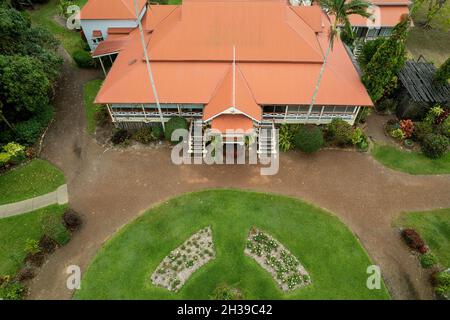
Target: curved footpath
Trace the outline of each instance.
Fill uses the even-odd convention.
[[[411,254],[400,238],[397,230],[392,227],[392,220],[402,212],[450,207],[450,176],[414,176],[390,170],[373,160],[369,154],[341,151],[324,151],[308,156],[295,152],[280,155],[280,172],[274,176],[260,176],[258,166],[220,166],[192,165],[178,166],[171,164],[169,148],[148,149],[106,150],[85,133],[86,122],[83,104],[82,87],[86,81],[100,76],[100,72],[75,69],[66,61],[55,102],[57,110],[56,120],[49,131],[45,140],[42,156],[63,170],[67,178],[71,207],[83,215],[85,224],[81,231],[75,234],[71,242],[57,251],[42,268],[31,284],[29,299],[70,299],[73,293],[66,289],[66,267],[72,264],[79,265],[83,272],[103,243],[116,231],[146,209],[160,202],[182,193],[211,188],[237,188],[282,194],[300,198],[333,212],[355,233],[375,263],[380,265],[386,284],[395,299],[432,299],[433,295],[429,281],[429,273],[421,268],[416,257]]]

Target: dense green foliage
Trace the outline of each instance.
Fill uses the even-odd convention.
[[[450,78],[450,56],[438,69],[435,74],[435,81],[441,84],[447,84]]]
[[[187,120],[181,117],[174,117],[169,120],[169,121],[165,123],[165,130],[164,135],[165,133],[165,138],[167,141],[171,141],[174,143],[178,142],[177,141],[173,141],[171,140],[173,132],[178,129],[188,129],[188,124]]]
[[[323,210],[296,199],[268,194],[230,190],[211,190],[204,192],[187,194],[162,203],[128,224],[106,242],[83,275],[81,287],[75,294],[75,299],[207,299],[213,296],[218,286],[225,284],[238,288],[245,299],[388,299],[389,295],[382,283],[381,290],[370,290],[366,287],[367,267],[372,263],[357,239],[339,219]],[[269,273],[258,265],[253,259],[243,253],[251,227],[256,227],[277,239],[300,261],[311,276],[312,285],[289,292],[282,291]],[[194,272],[179,292],[172,292],[152,284],[150,275],[164,258],[194,233],[211,225],[216,258]]]
[[[352,140],[353,133],[353,129],[351,125],[347,122],[339,118],[334,118],[327,126],[326,137],[327,135],[327,140],[340,146],[343,146],[351,144]]]
[[[76,50],[72,55],[73,58],[77,65],[81,68],[91,68],[95,66],[95,62],[90,53],[84,50]]]
[[[446,136],[431,133],[425,136],[421,144],[421,149],[424,154],[430,158],[436,159],[442,157],[447,151],[449,144],[449,140]]]
[[[83,89],[83,93],[84,103],[87,120],[87,129],[88,133],[93,134],[95,131],[97,125],[101,125],[101,119],[96,118],[96,114],[101,111],[103,107],[98,105],[94,103],[95,98],[102,85],[103,81],[99,79],[95,79],[88,82],[84,85]],[[109,113],[108,116],[109,119]]]
[[[362,48],[358,57],[357,58],[358,62],[363,69],[366,68],[366,67],[373,57],[379,48],[386,40],[385,38],[381,37],[374,40],[366,41],[362,47]]]
[[[363,69],[363,73],[362,80],[366,87],[371,98],[375,102],[379,100],[386,94],[390,93],[397,85],[397,75],[403,66],[406,60],[406,50],[405,43],[410,23],[410,18],[404,18],[401,22],[394,27],[392,34],[390,37],[380,44],[378,48],[370,60]]]
[[[0,119],[0,144],[14,140],[26,144],[33,144],[42,130],[48,123],[53,115],[50,105],[52,87],[58,75],[62,60],[56,52],[58,41],[45,29],[32,25],[28,13],[20,12],[4,4],[0,6]]]
[[[296,147],[303,152],[308,153],[312,153],[317,151],[323,146],[324,142],[322,131],[318,126],[314,125],[301,125],[298,130],[296,134],[294,139]]]

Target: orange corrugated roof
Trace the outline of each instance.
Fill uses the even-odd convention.
[[[320,6],[316,5],[311,5],[313,6],[294,6],[290,8],[312,28],[314,32],[322,32],[323,27],[322,24],[322,17],[321,10]]]
[[[105,40],[100,42],[96,48],[92,53],[92,57],[96,57],[109,54],[116,53],[123,49],[124,45],[127,43],[128,35],[118,34],[113,34],[108,36],[109,37]]]
[[[242,105],[250,105],[252,109],[254,104],[309,104],[312,96],[321,66],[323,54],[328,44],[328,32],[330,24],[328,17],[322,11],[323,32],[316,34],[308,24],[304,21],[284,2],[269,0],[248,2],[232,1],[225,2],[217,1],[202,2],[190,0],[172,11],[160,20],[153,31],[144,33],[148,44],[153,74],[161,103],[199,103],[207,105],[215,99],[226,101],[215,97],[224,80],[230,73],[233,45],[228,45],[235,43],[237,55],[237,81],[244,81],[236,88],[239,95],[239,86],[248,89],[247,97],[251,97],[255,100],[251,103],[244,99]],[[96,99],[96,103],[155,103],[148,76],[137,29],[131,32],[126,44],[115,61]],[[327,65],[317,99],[316,104],[347,105],[373,105],[345,49],[337,39]],[[270,24],[275,30],[281,30],[276,40],[272,31],[265,32]],[[207,27],[204,21],[209,21],[214,31],[202,30]],[[243,21],[241,28],[237,25],[228,26],[230,22]],[[254,31],[253,40],[246,42],[250,30]],[[203,16],[210,17],[201,21],[189,18]],[[221,11],[228,17],[234,16],[240,18],[221,18]],[[257,48],[267,48],[269,52],[260,52]],[[149,13],[145,19],[151,19],[153,13]],[[182,31],[180,26],[184,26],[189,32]],[[187,11],[180,7],[190,6]],[[269,23],[258,21],[265,18]],[[252,4],[253,9],[249,10],[248,4]],[[155,6],[155,11],[164,6]],[[255,29],[252,24],[262,26]],[[224,39],[214,37],[220,34]],[[202,15],[192,12],[198,10]],[[218,8],[212,8],[216,3]]]
[[[352,15],[348,17],[352,26],[394,26],[400,22],[402,15],[409,14],[409,10],[408,6],[404,5],[402,6],[375,6],[371,9],[373,13],[371,18],[367,19],[358,15]]]
[[[177,5],[149,5],[148,7],[148,11],[144,18],[142,22],[143,28],[148,31],[154,30],[156,26],[178,7]]]
[[[108,34],[128,34],[136,28],[125,28],[115,27],[111,27],[107,29]]]
[[[235,97],[235,105],[233,105],[233,67],[230,65],[228,72],[217,89],[214,93],[211,99],[204,109],[203,116],[203,120],[208,121],[217,116],[223,113],[228,113],[243,114],[257,121],[260,121],[262,117],[262,111],[260,107],[256,102],[241,71],[238,66],[236,67],[235,84],[235,89],[234,93]]]
[[[104,19],[125,20],[136,19],[136,16],[134,6],[134,0],[89,0],[82,9],[80,13],[81,19],[86,20],[106,20]],[[146,3],[146,0],[137,0],[140,9],[142,10]]]
[[[227,1],[188,1],[174,10],[160,25],[154,32],[152,39],[149,44],[149,53],[153,60],[206,61],[230,61],[230,48],[234,46],[239,47],[239,60],[244,61],[283,61],[296,62],[300,61],[319,62],[323,60],[323,55],[317,40],[314,34],[305,22],[301,19],[284,2],[276,1],[245,1],[241,2]]]
[[[244,115],[238,115],[240,114],[233,115],[227,114],[223,114],[213,119],[211,123],[211,129],[216,130],[222,133],[226,133],[228,129],[229,130],[238,131],[236,130],[241,130],[245,132],[249,130],[253,129],[253,121],[249,118]]]

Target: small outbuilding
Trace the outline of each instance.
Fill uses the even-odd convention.
[[[407,61],[398,76],[400,82],[399,103],[397,109],[397,116],[402,119],[409,118],[407,119],[419,120],[424,117],[428,109],[437,104],[450,107],[450,85],[446,84],[444,85],[434,82],[434,76],[437,69],[433,64],[428,62],[422,57],[415,61],[411,60]]]

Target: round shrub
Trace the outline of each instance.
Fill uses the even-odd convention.
[[[442,135],[436,134],[430,134],[426,135],[422,142],[421,147],[422,151],[427,157],[435,159],[438,158],[442,157],[446,152],[448,148],[449,144],[449,139],[446,137]]]
[[[421,141],[424,139],[426,135],[433,133],[433,127],[430,123],[426,122],[415,122],[414,125],[413,138],[417,141]]]
[[[76,50],[72,55],[73,58],[77,65],[81,68],[91,68],[95,66],[95,63],[89,52],[82,50]]]
[[[188,129],[188,124],[187,120],[181,117],[172,117],[165,125],[165,131],[164,135],[166,140],[171,141],[172,133],[177,129]],[[180,141],[172,141],[172,143],[176,143]]]
[[[63,221],[64,225],[68,230],[73,231],[79,229],[82,224],[82,220],[80,215],[72,209],[69,209],[63,213]]]
[[[164,132],[161,124],[154,124],[156,125],[152,126],[152,135],[153,139],[158,140],[162,139],[164,135]]]
[[[323,136],[321,129],[317,126],[313,125],[306,125],[300,126],[295,136],[294,141],[297,148],[306,153],[312,153],[318,151],[322,147],[324,143]]]
[[[352,140],[353,133],[353,129],[351,125],[345,121],[339,118],[336,118],[331,121],[331,123],[327,125],[327,138],[338,145],[344,146],[350,144]]]
[[[110,120],[110,116],[106,107],[107,106],[101,106],[94,114],[94,118],[95,122],[98,127],[102,127],[106,125]]]

